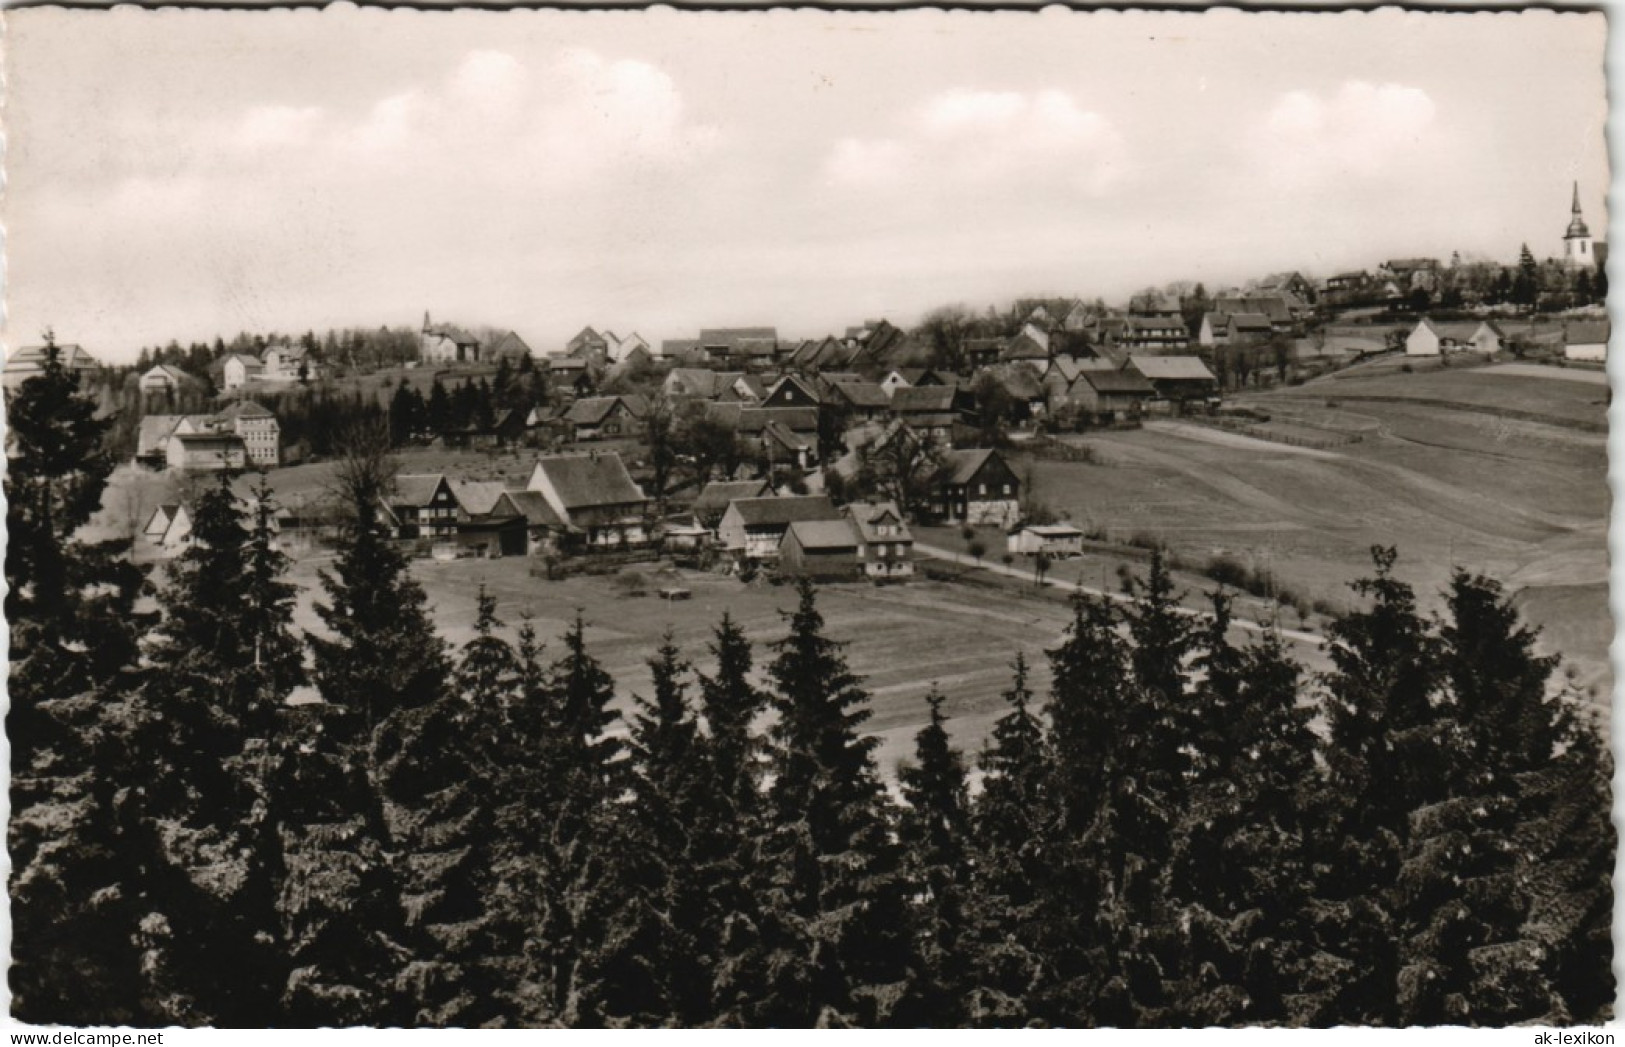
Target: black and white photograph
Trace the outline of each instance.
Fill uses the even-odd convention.
[[[1615,1003],[1609,444],[1609,16],[1597,6],[1489,10],[683,9],[398,9],[343,4],[295,9],[20,6],[3,12],[3,345],[9,1029],[38,1029],[890,1029],[1528,1028],[1612,1039]]]

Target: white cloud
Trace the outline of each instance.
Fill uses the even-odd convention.
[[[1374,178],[1392,174],[1413,160],[1419,147],[1425,149],[1438,109],[1426,91],[1410,86],[1347,81],[1332,96],[1323,98],[1301,90],[1282,94],[1262,121],[1254,128],[1251,139],[1255,160],[1262,164],[1276,184],[1307,185],[1337,178]]]
[[[504,51],[484,49],[468,52],[442,80],[377,100],[358,117],[344,118],[315,107],[259,106],[243,114],[226,140],[241,154],[297,149],[301,154],[284,162],[330,173],[360,164],[368,175],[409,162],[419,178],[432,181],[442,174],[467,180],[495,173],[545,183],[601,176],[606,168],[625,163],[682,163],[699,156],[716,138],[716,130],[689,122],[678,86],[662,70],[641,61],[607,59],[584,48],[564,50],[550,63],[529,66]],[[258,157],[227,155],[223,163],[260,162]]]
[[[972,189],[999,182],[1013,189],[1040,187],[1099,195],[1118,183],[1127,172],[1128,152],[1122,136],[1108,118],[1083,108],[1068,92],[1052,89],[1028,93],[955,89],[933,97],[915,112],[904,131],[896,137],[866,140],[848,138],[837,142],[825,163],[825,177],[834,184],[871,187],[886,185]]]

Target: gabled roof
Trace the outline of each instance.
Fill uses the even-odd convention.
[[[501,482],[485,481],[450,481],[451,489],[459,504],[470,516],[490,516],[507,494],[505,486]]]
[[[912,535],[894,501],[885,501],[877,503],[857,502],[845,506],[843,510],[855,524],[861,538],[865,541],[912,541]],[[884,520],[894,521],[901,529],[899,534],[880,536],[875,531],[875,525]]]
[[[890,400],[891,409],[898,413],[937,412],[954,410],[955,387],[946,385],[939,386],[910,386],[900,387],[895,390]]]
[[[990,449],[965,449],[946,452],[944,459],[946,467],[945,474],[946,482],[957,485],[968,484],[992,457],[996,457],[997,451]]]
[[[395,477],[393,492],[388,500],[390,505],[418,507],[429,505],[442,484],[448,484],[445,474],[406,474]]]
[[[1155,381],[1162,380],[1194,380],[1217,381],[1200,358],[1193,356],[1155,356],[1136,354],[1131,357],[1131,365],[1148,379]]]
[[[715,396],[722,387],[718,380],[718,373],[711,369],[699,368],[675,367],[668,374],[665,381],[669,383],[679,383],[688,388],[695,390],[698,395]]]
[[[891,404],[891,398],[880,386],[859,381],[860,382],[829,382],[826,387],[829,393],[828,399],[843,401],[856,407],[867,408],[886,408]]]
[[[11,373],[43,371],[46,359],[46,346],[31,346],[18,349],[5,359],[4,370]],[[59,360],[63,367],[70,371],[92,369],[100,365],[78,344],[58,344]]]
[[[221,367],[234,360],[240,362],[246,371],[253,372],[264,368],[264,362],[256,355],[241,353],[231,353],[221,358],[219,363]]]
[[[576,425],[600,425],[622,399],[618,396],[580,398],[572,403],[563,415],[564,420]]]
[[[511,504],[523,515],[530,526],[562,527],[564,523],[540,492],[528,490],[506,490],[505,494]]]
[[[511,356],[520,357],[533,355],[531,349],[517,333],[510,330],[497,341],[492,348],[493,355],[502,356]]]
[[[850,522],[844,519],[797,520],[787,526],[786,540],[793,534],[798,545],[805,550],[818,550],[837,551],[850,549],[855,550],[858,543],[857,536]]]
[[[137,457],[143,457],[158,453],[185,416],[175,415],[148,415],[141,418],[137,435]]]
[[[751,480],[749,481],[711,481],[702,491],[692,506],[693,511],[700,512],[725,511],[729,503],[735,500],[757,498],[771,495],[771,485],[765,480]]]
[[[747,527],[787,525],[796,521],[840,519],[829,497],[822,495],[802,496],[772,497],[737,499],[731,503],[729,512],[734,513]]]
[[[553,456],[540,458],[535,466],[550,480],[566,511],[602,506],[621,505],[646,502],[647,498],[631,478],[619,454],[609,454]]]
[[[157,364],[142,375],[143,380],[158,375],[176,383],[185,383],[197,381],[193,376],[170,365],[164,364]]]
[[[800,389],[814,404],[819,403],[821,399],[819,391],[815,384],[793,374],[786,374],[768,388],[767,398],[771,398],[788,385],[792,385]]]

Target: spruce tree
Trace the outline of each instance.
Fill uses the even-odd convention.
[[[500,734],[502,706],[517,680],[517,664],[496,631],[495,601],[482,588],[477,596],[475,634],[464,649],[451,684],[425,704],[396,710],[380,727],[380,780],[393,809],[394,837],[403,851],[403,901],[418,956],[403,972],[402,983],[416,1023],[434,1026],[479,1026],[497,1015],[492,1006],[496,981],[488,968],[491,952],[489,901],[493,887],[494,804],[498,801],[492,746]]]
[[[684,678],[690,670],[668,630],[650,663],[653,695],[636,698],[629,745],[634,772],[633,789],[636,804],[626,821],[636,836],[621,849],[619,872],[630,896],[617,921],[618,936],[627,944],[618,960],[619,1011],[636,1015],[644,1024],[668,1019],[689,1027],[710,1020],[712,972],[717,962],[716,924],[708,910],[704,841],[709,772]]]
[[[907,876],[913,888],[915,923],[919,937],[919,969],[915,978],[914,1005],[936,1026],[956,1026],[962,1024],[969,973],[965,936],[971,828],[967,773],[961,753],[951,745],[942,712],[943,696],[934,684],[927,696],[928,722],[915,736],[915,762],[899,767],[898,778],[907,806],[900,817],[899,830]]]
[[[970,921],[976,984],[968,1000],[966,1020],[972,1024],[1009,1027],[1026,1023],[1030,1010],[1029,993],[1045,979],[1044,953],[1035,947],[1044,937],[1043,885],[1047,877],[1048,842],[1057,831],[1054,792],[1055,766],[1042,721],[1029,709],[1032,700],[1025,654],[1017,651],[1011,688],[1003,694],[1010,711],[995,721],[990,739],[978,758],[983,780],[972,807],[975,875]]]
[[[867,695],[847,666],[840,644],[825,637],[812,584],[804,580],[799,587],[799,608],[789,616],[789,635],[773,645],[775,656],[768,670],[774,689],[772,704],[779,717],[771,732],[769,805],[772,828],[764,843],[764,874],[772,910],[764,915],[762,962],[771,976],[766,993],[744,1016],[745,1023],[799,1026],[852,1023],[867,1026],[889,1024],[903,996],[912,950],[899,857],[891,836],[886,798],[873,762],[874,739],[861,737],[857,729],[868,718]]]
[[[163,1020],[140,976],[141,876],[125,858],[123,833],[128,817],[123,787],[145,772],[128,743],[132,720],[129,696],[139,677],[137,640],[155,616],[134,610],[145,574],[124,560],[125,543],[80,544],[73,535],[97,508],[113,463],[103,444],[111,420],[96,418],[96,403],[84,394],[48,332],[43,371],[8,394],[6,614],[10,628],[7,731],[12,757],[11,795],[12,1006],[15,1016],[32,1023],[143,1024]]]

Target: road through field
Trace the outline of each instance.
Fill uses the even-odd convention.
[[[945,549],[916,542],[913,547],[917,553],[933,558],[955,563],[1026,581],[1031,578],[1031,572],[984,561],[973,560],[969,555],[955,553]],[[1244,631],[1263,634],[1273,632],[1284,638],[1317,646],[1326,640],[1322,635],[1307,631],[1267,625],[1242,618],[1232,618],[1231,625]],[[1124,603],[1132,602],[1130,598],[1120,593],[1111,592],[1062,579],[1045,578],[1042,584],[1049,587],[1104,597],[1115,602]],[[1211,619],[1211,613],[1189,608],[1180,607],[1179,612],[1191,617]]]

